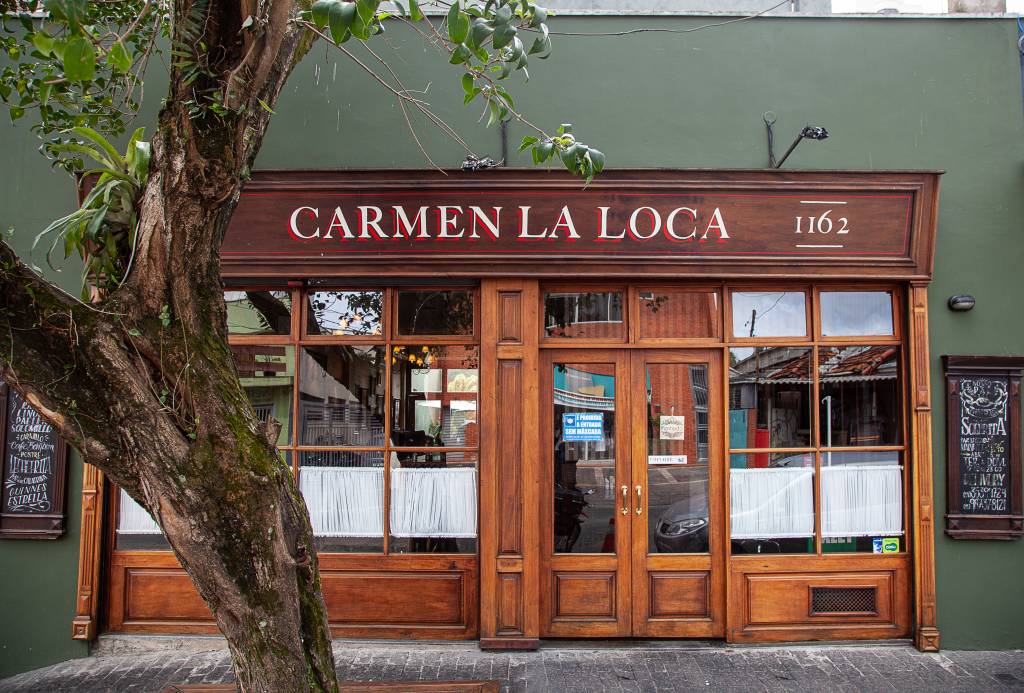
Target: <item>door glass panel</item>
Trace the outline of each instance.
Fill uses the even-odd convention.
[[[615,425],[615,396],[616,376],[614,363],[553,363],[553,378],[554,550],[558,553],[615,553],[615,514],[620,502],[615,473],[616,446]]]
[[[639,313],[640,335],[641,339],[676,338],[719,338],[719,317],[718,294],[710,291],[692,291],[676,289],[655,289],[639,291]]]
[[[708,549],[709,502],[708,491],[709,430],[708,411],[708,370],[706,364],[648,364],[646,369],[647,407],[647,447],[648,551],[652,553],[706,553]]]

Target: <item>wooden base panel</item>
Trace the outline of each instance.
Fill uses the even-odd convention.
[[[540,638],[534,638],[514,637],[504,638],[481,638],[479,642],[479,646],[481,650],[491,651],[514,650],[537,650],[540,646]]]

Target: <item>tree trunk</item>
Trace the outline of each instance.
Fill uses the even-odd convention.
[[[272,0],[259,4],[266,20],[261,37],[241,40],[239,2],[208,0],[200,24],[211,53],[225,56],[221,73],[245,76],[231,95],[232,109],[226,116],[207,110],[197,117],[187,103],[197,91],[197,83],[185,85],[178,68],[172,68],[171,88],[154,142],[150,176],[139,203],[140,226],[132,271],[125,283],[96,307],[83,306],[39,278],[0,242],[0,375],[81,451],[85,462],[97,466],[152,514],[228,640],[239,685],[245,691],[337,691],[330,637],[308,512],[291,474],[243,392],[227,341],[226,318],[220,279],[219,247],[245,177],[263,139],[272,107],[290,70],[308,49],[310,37],[273,21],[293,11],[291,0]],[[175,37],[182,38],[180,19],[193,9],[190,0],[176,0]]]

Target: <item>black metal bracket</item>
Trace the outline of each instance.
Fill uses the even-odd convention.
[[[773,126],[777,120],[776,114],[772,111],[767,111],[762,115],[766,127],[769,159],[767,167],[775,169],[780,168],[803,139],[822,140],[827,139],[829,135],[825,128],[818,126],[805,126],[800,132],[786,151],[781,160],[776,160],[774,153],[774,137]]]

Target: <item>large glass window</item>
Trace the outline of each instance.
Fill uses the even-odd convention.
[[[323,290],[308,292],[307,297],[308,313],[306,327],[306,332],[311,335],[360,336],[378,336],[382,334],[383,323],[381,316],[383,312],[384,292],[379,290],[357,291]]]
[[[820,297],[821,333],[825,337],[860,336],[893,335],[893,308],[891,291],[821,291]]]
[[[623,291],[593,292],[568,292],[550,291],[545,293],[544,304],[544,325],[545,335],[549,337],[566,338],[624,340],[626,333],[623,306]]]
[[[230,334],[249,335],[288,335],[291,330],[291,294],[287,291],[258,290],[224,291],[224,298],[227,311],[227,326]]]
[[[791,448],[808,447],[811,443],[811,404],[813,397],[811,349],[806,347],[759,347],[735,347],[730,350],[729,378],[730,424],[730,445],[734,448]]]
[[[732,334],[734,338],[802,337],[807,335],[806,310],[806,297],[804,292],[793,292],[783,291],[771,292],[734,290],[731,294],[732,300]]]
[[[469,336],[474,334],[475,300],[476,292],[469,290],[398,290],[397,295],[397,334],[402,336],[442,335]]]

